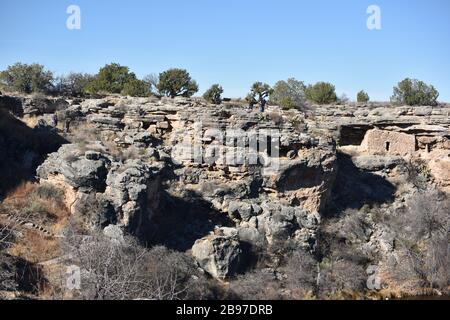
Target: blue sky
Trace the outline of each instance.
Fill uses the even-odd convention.
[[[346,93],[352,100],[360,89],[365,89],[373,100],[388,100],[396,83],[406,77],[418,78],[434,85],[441,92],[440,101],[450,101],[450,0],[444,0],[238,0],[69,0],[0,0],[0,70],[18,61],[28,63],[39,62],[57,74],[75,71],[95,73],[104,64],[114,62],[126,65],[140,77],[150,73],[158,73],[170,67],[185,67],[199,83],[202,92],[215,82],[223,85],[226,97],[244,96],[254,81],[262,81],[272,84],[279,80],[294,77],[305,82],[328,81],[336,85],[338,94]],[[367,6],[375,4],[381,8],[382,29],[369,31],[366,26]],[[73,3],[81,8],[81,30],[66,29],[67,7]]]

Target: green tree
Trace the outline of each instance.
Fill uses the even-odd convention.
[[[369,102],[370,98],[368,94],[363,90],[362,89],[359,93],[358,91],[357,98],[357,102],[360,103],[365,103]]]
[[[30,65],[21,63],[17,63],[10,66],[4,71],[0,72],[0,82],[1,86],[10,91],[16,91],[24,93],[41,92],[48,92],[52,88],[53,74],[51,71],[45,70],[44,66],[35,63]]]
[[[120,93],[123,91],[125,84],[132,80],[136,80],[135,74],[129,71],[129,68],[116,63],[106,65],[101,68],[93,81],[87,86],[86,90],[89,92],[102,92],[100,91],[111,93]]]
[[[311,102],[319,104],[328,104],[337,102],[337,96],[335,90],[335,86],[329,83],[323,82],[319,82],[315,84],[308,86],[305,91],[306,97]]]
[[[250,93],[247,95],[246,99],[252,107],[256,104],[260,103],[260,104],[264,106],[266,104],[269,97],[272,94],[273,90],[268,84],[260,82],[256,82],[252,85]]]
[[[433,106],[437,105],[437,100],[439,96],[439,92],[438,92],[433,85],[428,85],[422,81],[415,79],[411,79],[407,78],[402,81],[394,88],[394,92],[391,98],[391,102],[398,104],[403,104],[411,106],[423,105],[424,106]]]
[[[215,104],[219,104],[222,102],[222,98],[221,96],[223,92],[223,87],[218,84],[214,84],[204,93],[203,98],[209,102]]]
[[[71,96],[83,96],[88,86],[95,78],[93,75],[80,73],[75,73],[73,72],[59,78],[55,88],[56,92],[62,95]]]
[[[132,79],[125,84],[123,89],[121,93],[123,95],[137,97],[145,97],[150,95],[151,91],[151,84],[146,81],[137,79]]]
[[[301,81],[299,81],[294,78],[291,78],[286,81],[278,81],[275,85],[272,93],[270,97],[271,102],[280,106],[287,109],[294,108],[299,108],[305,105],[305,93],[306,85]]]
[[[170,69],[161,73],[160,72],[157,88],[160,94],[173,98],[179,96],[190,97],[198,91],[198,85],[196,81],[191,79],[190,74],[186,70],[182,69]]]

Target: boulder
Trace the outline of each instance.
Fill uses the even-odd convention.
[[[247,226],[249,227],[241,227],[238,229],[238,233],[239,241],[243,243],[248,243],[252,245],[252,246],[261,247],[266,244],[266,239],[264,234],[260,232],[257,228],[252,226]]]
[[[260,216],[258,216],[258,224],[259,230],[264,233],[269,243],[280,241],[284,241],[289,239],[297,228],[295,216],[295,209],[292,207],[283,206],[283,205],[267,203],[263,205],[264,213]]]
[[[92,160],[92,155],[89,153],[85,154],[77,144],[68,144],[62,146],[57,152],[50,154],[46,161],[37,169],[37,175],[39,178],[46,179],[50,176],[61,174],[69,185],[77,189],[81,188],[101,191],[106,187],[107,167],[110,162],[108,158],[98,155],[97,160]]]
[[[116,225],[109,225],[103,229],[103,234],[110,239],[119,243],[124,243],[124,232],[122,228],[120,226]]]
[[[285,161],[281,161],[278,170],[271,176],[265,177],[264,184],[265,187],[275,190],[290,201],[311,212],[322,212],[330,199],[330,191],[335,179],[337,170],[337,163],[335,150],[332,144],[327,144],[327,142],[320,142],[325,146],[320,149],[309,149],[299,152],[300,159]]]
[[[252,243],[252,241],[261,242],[258,235],[251,230],[252,227],[256,227],[259,233],[263,235],[268,243],[282,242],[294,238],[301,242],[302,237],[299,237],[300,234],[306,234],[309,236],[305,238],[306,243],[300,245],[307,246],[314,243],[314,238],[310,235],[314,235],[319,226],[320,220],[320,215],[316,212],[310,212],[300,207],[293,207],[280,203],[272,202],[262,204],[263,214],[256,216],[256,226],[252,226],[247,230],[239,230],[239,236],[246,241]]]
[[[230,232],[230,230],[224,230],[218,229],[215,234],[199,240],[197,240],[192,248],[192,254],[201,267],[212,276],[222,280],[232,276],[239,270],[242,251],[238,240],[237,239],[237,230],[234,229],[235,232]]]
[[[228,208],[228,212],[230,216],[237,219],[242,220],[248,221],[254,214],[253,205],[245,202],[235,201],[230,201]]]

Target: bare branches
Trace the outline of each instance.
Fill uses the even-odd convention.
[[[171,251],[163,247],[156,247],[148,250],[127,237],[124,241],[118,241],[99,234],[86,237],[68,236],[66,245],[73,258],[73,263],[79,266],[81,270],[81,299],[110,300],[146,299],[157,300],[171,300],[187,298],[192,292],[192,277],[196,272],[193,261],[184,254]]]
[[[419,287],[433,289],[445,289],[450,283],[450,247],[449,243],[450,221],[450,198],[439,192],[434,190],[416,194],[413,198],[408,201],[406,210],[399,212],[395,218],[391,219],[390,226],[395,230],[397,237],[399,261],[402,261],[400,271],[396,272],[397,277],[399,281],[407,278]]]

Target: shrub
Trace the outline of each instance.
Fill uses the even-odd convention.
[[[394,88],[394,92],[391,98],[391,102],[398,104],[403,104],[411,106],[423,105],[424,106],[433,106],[437,105],[437,99],[439,96],[439,92],[432,85],[428,85],[423,82],[416,79],[411,79],[407,78],[402,81]]]
[[[177,96],[190,97],[198,91],[198,85],[196,81],[191,79],[191,77],[187,71],[183,69],[170,69],[159,74],[159,82],[157,86],[158,91],[163,95],[173,98]]]
[[[24,93],[41,92],[48,92],[52,88],[53,72],[45,70],[44,66],[37,64],[27,65],[29,64],[16,63],[0,73],[0,82],[1,86],[10,91],[16,91]]]
[[[222,102],[222,98],[221,96],[223,92],[223,88],[219,85],[218,84],[214,84],[204,93],[203,98],[209,102],[215,104],[219,104]]]
[[[92,234],[87,239],[82,239],[69,231],[64,242],[65,251],[71,254],[74,263],[83,270],[83,286],[80,294],[82,299],[109,300],[149,299],[166,300],[193,299],[205,298],[208,293],[208,289],[202,281],[202,275],[198,273],[194,261],[187,255],[173,251],[161,246],[155,247],[149,250],[136,243],[132,238],[126,237],[122,240],[111,239],[101,234]]]
[[[319,82],[315,84],[308,86],[305,91],[306,97],[309,101],[319,104],[326,104],[335,103],[337,100],[337,96],[335,90],[335,86],[329,83],[323,82]]]
[[[450,283],[449,233],[450,223],[449,211],[450,207],[450,199],[444,194],[434,190],[417,193],[407,201],[406,208],[397,211],[387,222],[395,233],[396,252],[401,258],[402,264],[393,265],[391,271],[400,285],[412,284],[412,289],[416,290],[425,288],[432,289],[447,290]]]
[[[151,91],[151,84],[143,80],[136,79],[132,79],[125,84],[121,93],[123,95],[131,96],[136,97],[145,97],[149,95]]]
[[[370,99],[368,94],[363,90],[362,89],[359,93],[358,91],[357,98],[357,102],[360,103],[365,103],[369,102]]]
[[[366,288],[367,275],[364,266],[356,261],[346,259],[342,259],[334,256],[324,262],[321,263],[319,290],[321,297],[339,297],[356,294],[363,292]]]
[[[337,103],[341,104],[341,105],[345,104],[349,102],[349,98],[348,97],[345,93],[341,95],[337,98]]]
[[[265,105],[270,95],[273,91],[271,87],[268,84],[260,82],[256,82],[252,85],[250,93],[247,95],[246,100],[250,105],[251,106],[255,106],[253,105],[258,104]]]
[[[136,79],[135,73],[130,73],[129,68],[116,63],[111,63],[113,64],[106,65],[100,69],[94,80],[90,82],[88,86],[86,87],[86,91],[94,93],[97,92],[120,93],[124,90],[124,86],[129,82]]]
[[[17,270],[14,262],[12,257],[1,252],[0,253],[0,291],[15,291],[18,289],[19,285],[16,279]]]
[[[307,296],[315,293],[317,281],[317,263],[313,256],[303,250],[296,250],[288,257],[287,262],[284,268],[284,271],[287,277],[287,286],[291,291],[294,299],[301,299]]]
[[[282,298],[281,293],[281,283],[275,278],[273,274],[264,270],[254,270],[238,277],[230,284],[231,294],[232,298],[246,300],[278,300]]]
[[[304,83],[295,79],[296,78],[291,78],[286,81],[280,81],[275,84],[273,91],[270,97],[271,102],[280,106],[286,109],[303,107],[305,104],[305,91],[306,87]]]

